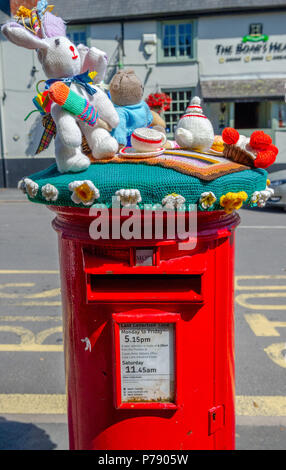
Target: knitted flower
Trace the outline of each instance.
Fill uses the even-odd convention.
[[[116,197],[117,195],[117,199],[123,206],[128,207],[128,206],[137,204],[137,203],[142,201],[141,195],[139,190],[135,189],[121,189],[115,192]]]
[[[203,209],[207,209],[212,207],[216,201],[217,199],[213,192],[209,191],[210,192],[205,192],[201,194],[199,202]]]
[[[268,186],[265,190],[261,191],[255,191],[252,195],[250,201],[251,205],[261,207],[265,207],[267,200],[274,195],[274,191],[272,188],[268,188]]]
[[[93,204],[94,200],[99,198],[100,194],[99,191],[90,180],[86,180],[82,181],[75,181],[70,183],[69,186],[69,190],[74,192],[73,193],[71,197],[72,201],[76,204],[80,204],[81,203],[87,206],[89,206]]]
[[[20,6],[17,11],[15,15],[17,17],[30,17],[31,15],[31,10],[23,6]]]
[[[21,180],[20,179],[17,185],[17,189],[21,190],[25,195],[27,193],[26,188],[25,182],[23,177]]]
[[[29,178],[25,178],[24,181],[25,189],[30,198],[35,198],[38,192],[39,186],[38,184]]]
[[[226,213],[230,213],[234,210],[237,210],[242,206],[243,202],[247,200],[248,196],[246,192],[242,191],[241,192],[235,193],[229,192],[225,195],[221,196],[220,201],[220,205],[225,208],[224,209]]]
[[[48,183],[41,188],[42,196],[48,201],[56,201],[58,197],[59,192],[57,188],[54,186]]]
[[[168,195],[162,200],[162,204],[165,208],[170,209],[181,209],[185,202],[185,198],[179,194],[173,193]]]

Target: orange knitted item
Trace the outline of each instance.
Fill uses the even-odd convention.
[[[59,105],[62,106],[64,105],[66,101],[69,94],[69,87],[66,86],[63,82],[57,81],[50,86],[49,93],[50,99]]]

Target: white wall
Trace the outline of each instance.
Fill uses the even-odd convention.
[[[276,159],[276,163],[282,164],[281,163],[285,164],[286,162],[286,132],[280,131],[277,130],[275,133],[275,143],[279,150],[279,152]]]

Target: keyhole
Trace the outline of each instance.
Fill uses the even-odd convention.
[[[213,413],[212,416],[213,421],[217,420],[216,419],[216,413]]]

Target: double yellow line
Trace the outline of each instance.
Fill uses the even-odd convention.
[[[0,415],[16,414],[47,415],[55,415],[66,414],[66,398],[64,394],[0,394]],[[236,396],[236,416],[242,416],[286,416],[286,397],[282,396]]]

